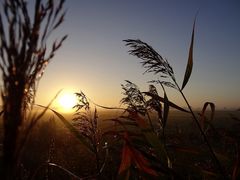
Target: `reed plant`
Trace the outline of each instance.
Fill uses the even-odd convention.
[[[99,119],[96,107],[93,113],[91,110],[90,103],[89,103],[87,98],[83,92],[79,92],[81,93],[76,93],[77,99],[78,97],[78,102],[73,108],[77,109],[74,115],[74,118],[72,119],[74,123],[73,124],[78,130],[81,134],[83,136],[84,136],[91,147],[95,156],[95,158],[97,173],[100,173],[101,169],[100,158],[100,154],[102,143],[102,134],[99,127]],[[84,110],[84,111],[81,110],[85,109]]]
[[[94,173],[87,176],[81,177],[75,174],[69,169],[64,168],[59,164],[52,162],[47,162],[40,167],[41,169],[45,166],[55,167],[55,168],[59,169],[69,176],[75,179],[101,179],[103,175],[102,175],[105,168],[107,164],[109,155],[109,149],[108,142],[103,139],[104,134],[99,126],[99,118],[96,106],[93,112],[91,109],[91,101],[95,105],[105,109],[114,109],[116,108],[111,108],[98,105],[93,102],[82,92],[76,92],[75,94],[78,100],[74,106],[75,112],[71,121],[67,120],[63,115],[56,111],[50,108],[48,108],[64,125],[76,138],[85,148],[84,148],[86,152],[90,153],[94,160],[94,161],[91,163],[95,165]],[[36,172],[40,171],[38,168]],[[36,174],[35,172],[33,178]]]
[[[166,144],[161,133],[165,130],[166,106],[165,108],[165,112],[163,111],[162,102],[166,101],[163,99],[159,100],[154,99],[156,98],[149,97],[145,94],[152,93],[159,97],[155,86],[151,85],[148,92],[141,92],[139,88],[133,83],[129,81],[126,81],[126,84],[122,86],[124,97],[121,102],[126,105],[125,113],[118,118],[112,120],[118,123],[124,128],[119,131],[115,132],[123,139],[124,143],[122,153],[121,161],[118,174],[119,174],[119,177],[136,178],[144,177],[145,178],[168,177],[173,177],[178,178],[177,174],[171,169],[171,164],[169,156],[166,148]],[[172,107],[185,111],[185,110],[170,101]],[[154,120],[152,117],[153,111],[156,112],[158,121]]]
[[[198,128],[205,143],[208,148],[213,161],[223,178],[226,178],[226,174],[211,145],[205,133],[203,128],[200,123],[193,111],[183,91],[188,82],[191,75],[193,64],[193,49],[194,41],[195,21],[194,21],[191,40],[189,51],[188,61],[184,77],[181,88],[177,81],[173,69],[166,58],[164,58],[154,50],[151,46],[144,42],[138,39],[128,39],[123,41],[126,42],[126,46],[130,47],[129,53],[134,56],[140,58],[142,66],[146,69],[144,73],[152,73],[157,76],[158,80],[153,80],[150,82],[154,83],[159,84],[162,89],[164,93],[164,98],[159,98],[159,96],[153,93],[146,93],[156,100],[164,99],[164,101],[163,126],[165,126],[168,114],[169,108],[169,101],[167,97],[167,93],[164,87],[165,86],[176,89],[180,93],[184,100]],[[213,104],[209,103],[212,109],[214,108]],[[206,109],[206,107],[203,108]]]
[[[0,66],[2,77],[3,86],[1,90],[3,105],[4,136],[3,145],[3,160],[2,167],[3,179],[17,179],[17,167],[19,163],[20,148],[22,143],[19,137],[23,135],[22,129],[29,131],[39,118],[33,119],[29,126],[26,128],[22,128],[27,118],[27,107],[33,108],[32,107],[36,93],[38,83],[44,73],[45,68],[58,50],[67,36],[63,36],[59,41],[49,42],[48,39],[52,32],[60,26],[64,20],[65,13],[63,10],[64,0],[57,1],[51,0],[41,1],[43,0],[35,0],[33,14],[31,14],[27,2],[23,0],[3,0],[0,16]]]

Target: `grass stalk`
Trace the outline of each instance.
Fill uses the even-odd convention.
[[[219,172],[220,172],[224,179],[227,179],[225,172],[220,162],[216,156],[216,154],[215,154],[213,149],[206,135],[201,127],[201,126],[192,109],[186,97],[183,92],[180,88],[178,84],[174,78],[173,79],[173,80],[178,90],[182,96],[189,109],[192,116],[202,136],[204,141],[206,144],[211,154],[213,161],[214,159],[215,164],[218,168]]]
[[[167,80],[165,81],[156,81],[162,85],[163,85],[167,86],[171,88],[174,88],[180,92],[189,109],[196,124],[211,154],[211,158],[215,163],[216,167],[219,171],[219,172],[225,180],[227,178],[224,170],[220,162],[216,156],[213,149],[208,140],[208,139],[194,113],[188,101],[183,92],[183,89],[187,83],[190,77],[192,71],[193,59],[193,48],[194,36],[195,22],[194,20],[191,42],[189,52],[189,56],[187,66],[183,83],[182,88],[180,88],[176,80],[173,69],[169,63],[168,62],[166,58],[164,58],[154,50],[151,46],[144,42],[138,39],[136,40],[131,39],[123,40],[126,42],[126,46],[128,46],[132,49],[129,52],[129,54],[136,56],[141,59],[142,59],[141,63],[144,68],[146,68],[145,72],[150,73],[158,74],[162,78]]]

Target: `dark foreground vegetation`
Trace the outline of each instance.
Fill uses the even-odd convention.
[[[0,18],[0,67],[2,74],[3,89],[1,89],[3,105],[1,113],[1,127],[0,171],[1,179],[7,180],[22,179],[233,179],[239,179],[239,145],[240,125],[239,112],[235,111],[224,114],[215,111],[215,104],[207,101],[200,112],[194,112],[184,92],[186,86],[192,73],[195,20],[193,27],[188,59],[183,82],[179,85],[173,69],[167,59],[158,54],[151,46],[140,40],[131,39],[123,40],[130,49],[128,53],[139,58],[146,73],[152,73],[157,77],[149,82],[149,90],[145,92],[141,91],[136,84],[128,80],[122,85],[123,95],[121,102],[123,108],[107,107],[99,105],[93,102],[82,92],[77,92],[78,103],[74,107],[75,113],[67,117],[50,108],[51,103],[47,106],[35,105],[34,100],[38,83],[44,72],[45,68],[67,36],[62,37],[60,41],[48,42],[48,37],[63,21],[65,13],[63,11],[64,0],[56,1],[50,0],[44,1],[36,0],[34,14],[30,16],[25,0],[4,0]],[[169,99],[167,91],[168,88],[174,88],[184,100],[187,108],[182,108]],[[40,112],[36,113],[34,107],[40,108]],[[99,110],[106,112],[108,114],[98,113]],[[52,47],[47,50],[49,43]]]
[[[48,111],[45,116],[34,128],[25,147],[21,160],[19,179],[73,179],[74,176],[65,171],[68,170],[72,173],[80,178],[91,179],[98,179],[97,170],[95,157],[82,143],[57,117],[53,118],[53,114]],[[165,132],[167,148],[171,156],[173,163],[172,167],[182,179],[221,179],[215,169],[209,156],[209,153],[204,144],[196,126],[193,122],[191,116],[185,113],[176,111],[170,111],[169,117]],[[216,111],[216,115],[212,123],[213,127],[208,130],[207,135],[218,157],[229,175],[230,180],[235,170],[236,166],[236,143],[240,135],[239,131],[240,125],[238,120],[233,117],[240,117],[239,112],[233,111]],[[99,111],[99,122],[98,127],[102,134],[106,134],[102,141],[99,152],[100,160],[100,166],[104,166],[100,176],[103,179],[116,179],[119,175],[119,167],[121,163],[122,151],[124,140],[118,139],[118,136],[107,135],[110,131],[124,129],[116,123],[109,121],[122,113],[121,111]],[[131,170],[138,175],[135,179],[145,176],[148,179],[159,179],[148,175],[143,172],[139,173],[136,167],[132,165]],[[129,126],[128,131],[135,133],[139,132],[139,129]],[[70,123],[72,120],[73,114],[63,115]],[[104,148],[105,142],[108,142],[108,155]],[[60,167],[48,166],[47,163],[52,163]],[[153,115],[154,124],[158,123]],[[137,143],[134,138],[131,143]],[[1,136],[1,142],[3,137]]]

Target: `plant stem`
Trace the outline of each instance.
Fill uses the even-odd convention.
[[[195,115],[189,103],[184,94],[180,88],[175,80],[174,81],[174,82],[176,85],[178,89],[186,103],[191,113],[193,118],[197,125],[198,129],[199,129],[204,141],[205,141],[206,144],[212,156],[212,158],[215,162],[220,172],[224,179],[227,179],[224,169],[223,169],[221,164],[217,157],[216,156],[213,149],[208,140],[207,137],[202,129],[200,124]]]

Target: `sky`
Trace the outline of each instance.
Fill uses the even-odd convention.
[[[240,59],[240,0],[234,0],[123,0],[119,1],[109,0],[66,0],[65,6],[67,13],[64,22],[52,37],[60,37],[68,33],[68,38],[51,62],[47,68],[39,84],[36,100],[36,103],[46,105],[57,93],[60,90],[71,92],[77,92],[82,91],[91,99],[99,104],[109,106],[120,106],[119,102],[123,96],[122,93],[121,84],[125,84],[124,80],[130,80],[139,86],[142,91],[148,90],[148,81],[159,78],[155,75],[149,74],[143,74],[144,70],[141,66],[138,58],[128,54],[128,49],[122,40],[127,39],[140,39],[153,47],[158,53],[167,58],[174,70],[177,81],[181,86],[183,79],[188,56],[188,51],[190,43],[192,27],[195,15],[199,9],[196,23],[193,70],[190,80],[184,90],[184,92],[191,105],[196,108],[201,108],[206,101],[214,102],[219,109],[226,108],[240,108],[240,82],[239,77]],[[169,100],[186,107],[180,94],[175,90],[171,89],[167,89]],[[159,95],[163,94],[159,86]]]

